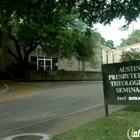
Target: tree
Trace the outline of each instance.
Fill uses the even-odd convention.
[[[78,13],[79,13],[79,17],[87,24],[91,26],[92,26],[93,23],[100,23],[109,24],[113,19],[118,18],[124,17],[126,21],[127,25],[133,21],[136,20],[139,15],[140,8],[139,4],[139,0],[125,0],[121,1],[115,0],[111,1],[103,0],[95,0],[97,1],[91,0],[78,0],[80,1],[74,0],[40,0],[42,1],[36,0],[31,0],[33,1],[27,0],[23,0],[25,1],[19,0],[1,0],[0,4],[1,14],[7,17],[12,16],[10,15],[14,13],[13,12],[19,16],[19,17],[23,16],[23,14],[29,13],[32,6],[36,4],[36,13],[38,17],[38,12],[43,9],[43,14],[45,13],[49,13],[49,15],[54,17],[54,15],[52,14],[58,15],[57,13],[57,9],[61,9],[63,8],[64,13],[68,13],[72,11]],[[40,6],[41,4],[41,10],[40,8],[39,10]]]
[[[43,14],[45,7],[44,8],[45,5],[40,4],[39,6],[40,2],[37,2],[31,3],[32,7],[30,7],[29,11],[21,11],[20,16],[14,13],[10,16],[12,17],[9,21],[7,30],[9,39],[11,39],[13,42],[16,49],[16,53],[9,47],[7,47],[8,51],[9,55],[10,54],[17,60],[21,75],[22,76],[24,76],[26,80],[28,80],[29,74],[29,67],[28,58],[30,53],[39,45],[43,47],[45,52],[50,55],[54,55],[60,57],[68,57],[72,56],[77,55],[77,49],[75,48],[77,41],[80,36],[79,36],[81,33],[85,35],[85,33],[89,33],[86,31],[91,31],[91,29],[89,29],[87,25],[83,24],[78,18],[76,14],[70,12],[66,13],[64,12],[65,8],[61,7],[60,9],[51,9],[52,11],[48,13],[46,12]],[[35,10],[38,6],[39,11]],[[79,55],[81,58],[86,56],[80,56],[80,53]],[[86,50],[79,48],[83,51],[85,51]],[[88,62],[89,58],[85,60]]]
[[[114,46],[114,42],[112,40],[108,40],[106,41],[100,34],[100,41],[102,45],[110,48],[110,49],[114,49],[115,47]]]
[[[84,36],[86,35],[79,36],[78,40],[77,38],[75,49],[76,47],[76,52],[75,54],[76,58],[80,61],[82,61],[83,65],[83,72],[85,68],[86,63],[87,64],[88,63],[91,68],[97,68],[98,64],[98,59],[97,57],[98,51],[100,40],[100,34],[96,32],[93,32],[90,37],[88,36]]]
[[[120,60],[121,62],[134,61],[140,59],[140,53],[134,49],[130,48],[132,49],[129,51],[124,51],[121,55],[121,59]]]
[[[86,23],[87,23],[92,26],[93,23],[102,23],[106,24],[110,23],[113,19],[117,18],[121,18],[123,15],[126,20],[127,24],[127,25],[131,22],[135,20],[136,20],[139,15],[140,8],[139,5],[139,0],[129,0],[119,1],[113,0],[115,1],[99,0],[94,1],[92,0],[78,0],[80,1],[74,0],[52,0],[54,1],[49,0],[45,1],[47,0],[38,1],[40,0],[31,0],[33,1],[27,0],[23,0],[25,1],[19,0],[1,0],[0,4],[1,14],[7,17],[11,16],[11,15],[13,12],[19,16],[27,13],[27,11],[29,11],[33,4],[37,3],[36,7],[35,7],[37,12],[36,13],[40,10],[38,6],[42,5],[42,9],[45,8],[43,12],[43,13],[48,11],[49,12],[51,16],[54,12],[57,16],[57,9],[64,8],[65,13],[68,13],[72,11],[79,13],[79,17]],[[52,9],[54,9],[53,12],[52,12],[51,13]],[[38,13],[36,16],[39,15]]]
[[[105,45],[106,43],[105,39],[101,36],[100,37],[100,41],[102,45]]]
[[[126,40],[127,39],[121,38],[121,42],[119,46],[122,47],[129,45]]]
[[[111,49],[115,48],[114,47],[114,42],[111,40],[107,40],[105,44],[105,46],[109,47]]]
[[[121,1],[115,0],[111,1],[105,0],[78,0],[80,1],[74,0],[17,0],[0,0],[0,40],[2,45],[0,46],[3,50],[6,46],[7,48],[6,42],[7,38],[11,39],[14,43],[17,53],[16,55],[8,46],[8,52],[25,68],[21,68],[28,70],[28,57],[31,52],[39,45],[46,46],[50,52],[53,50],[59,50],[62,54],[69,54],[73,52],[74,48],[75,39],[72,41],[74,45],[71,45],[65,49],[66,45],[65,40],[68,40],[69,36],[71,40],[72,33],[69,34],[60,41],[61,35],[65,35],[64,30],[68,31],[67,29],[73,28],[75,25],[73,20],[79,19],[83,21],[87,27],[86,30],[88,32],[94,23],[100,23],[109,24],[112,20],[116,18],[121,18],[123,15],[126,20],[126,25],[125,27],[139,16],[140,7],[139,4],[139,0],[127,0]],[[69,20],[68,21],[68,17],[75,14],[79,16],[75,18],[77,19]],[[55,49],[57,41],[63,43],[59,49]],[[54,40],[59,39],[55,42],[54,46]],[[70,17],[74,19],[74,16]],[[68,50],[67,52],[64,50]],[[24,52],[24,56],[22,55]]]
[[[79,30],[77,24],[77,16],[70,12],[69,13],[64,4],[64,8],[60,3],[52,2],[48,3],[50,4],[43,3],[39,1],[28,2],[28,11],[26,8],[22,11],[21,9],[20,14],[15,12],[19,11],[18,7],[17,7],[17,11],[13,11],[14,12],[10,15],[10,18],[7,23],[7,28],[8,38],[12,40],[14,44],[16,51],[15,53],[10,47],[7,47],[8,51],[9,55],[10,54],[17,60],[21,74],[21,76],[25,76],[26,81],[29,76],[29,67],[28,58],[30,53],[39,45],[40,45],[45,48],[46,52],[50,55],[55,53],[58,57],[59,56],[67,57],[74,54],[74,45],[76,41],[76,37],[73,37],[75,30],[75,29]],[[1,32],[4,28],[5,30],[4,26],[1,26]],[[5,18],[9,17],[6,14]],[[5,21],[4,19],[0,21]],[[47,10],[50,8],[50,11]],[[47,9],[45,12],[46,7]],[[51,6],[53,7],[48,7]],[[2,19],[2,15],[1,18]]]
[[[133,44],[140,42],[140,30],[134,30],[128,37],[127,39],[121,39],[121,42],[120,47],[122,47]]]

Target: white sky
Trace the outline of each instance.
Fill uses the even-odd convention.
[[[132,22],[129,27],[128,30],[122,30],[122,32],[119,28],[125,24],[125,20],[123,19],[119,20],[115,20],[110,24],[112,25],[108,25],[104,26],[100,24],[98,24],[94,25],[94,29],[97,28],[97,29],[101,34],[104,39],[105,37],[105,40],[113,40],[114,42],[114,44],[115,46],[120,44],[121,37],[122,38],[127,38],[129,34],[131,34],[133,29],[140,29],[140,21],[136,22]]]

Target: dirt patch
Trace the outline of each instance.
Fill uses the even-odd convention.
[[[35,91],[39,88],[38,87],[37,85],[28,84],[24,83],[25,84],[19,83],[14,83],[13,81],[5,80],[0,80],[0,84],[5,84],[9,86],[10,90],[8,92],[1,94],[0,95],[0,101],[2,101],[10,99],[18,98],[28,96],[31,94],[33,94],[38,93]]]

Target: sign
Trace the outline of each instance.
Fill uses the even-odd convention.
[[[133,138],[139,138],[140,136],[140,129],[138,130],[134,130],[134,128],[132,127],[130,128],[129,128],[127,132],[127,136],[129,140],[133,140]]]
[[[110,104],[123,105],[127,105],[140,104],[140,60],[136,61],[126,62],[121,63],[107,64],[103,64],[102,67],[103,80],[104,92],[105,103],[106,105]]]

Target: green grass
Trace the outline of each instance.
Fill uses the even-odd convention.
[[[6,87],[5,86],[0,84],[0,90],[2,90]]]
[[[140,129],[140,106],[130,106],[126,108],[111,114],[107,117],[103,117],[94,121],[87,123],[62,134],[56,135],[52,137],[52,140],[128,140],[127,135],[127,130],[131,127],[133,127],[136,131]],[[132,138],[135,140],[140,140],[140,138]]]

